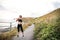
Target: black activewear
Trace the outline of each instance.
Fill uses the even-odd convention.
[[[23,29],[22,24],[18,24],[17,28],[19,33],[20,29],[23,33]],[[22,19],[18,19],[18,22],[22,22]]]
[[[22,24],[18,24],[18,28],[17,26],[18,32],[20,32],[20,30],[23,32]]]
[[[18,19],[18,22],[22,22],[22,19]]]

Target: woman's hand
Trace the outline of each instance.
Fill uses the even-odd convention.
[[[17,21],[16,22],[18,21],[18,18],[17,18],[12,19]]]

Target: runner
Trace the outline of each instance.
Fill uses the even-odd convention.
[[[16,17],[16,22],[18,22],[17,28],[18,32],[17,38],[18,36],[19,38],[20,29],[24,38],[24,34],[22,24],[22,15],[18,15],[20,16],[17,18]]]

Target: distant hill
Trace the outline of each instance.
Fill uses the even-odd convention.
[[[25,22],[32,23],[32,22],[34,18],[30,17],[23,17],[23,21]]]
[[[57,9],[43,16],[35,18],[35,22],[38,23],[45,21],[48,22],[46,21],[51,21],[51,19],[57,19],[55,18],[60,17],[60,8]]]

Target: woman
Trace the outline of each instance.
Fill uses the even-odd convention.
[[[18,22],[17,31],[18,29],[18,35],[17,36],[19,37],[20,28],[24,38],[24,34],[22,24],[22,15],[18,15],[20,16],[17,18],[16,17],[16,22]]]

